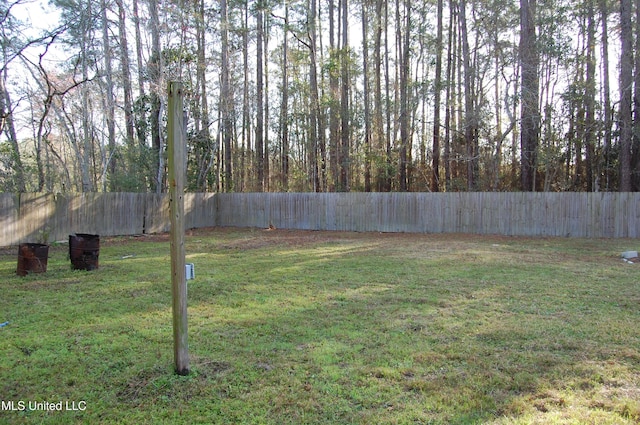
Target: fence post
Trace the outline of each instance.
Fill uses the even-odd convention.
[[[168,82],[168,121],[167,125],[168,139],[168,159],[171,230],[170,234],[172,289],[172,299],[175,372],[180,375],[187,375],[189,371],[189,361],[187,337],[188,333],[187,320],[187,295],[185,265],[185,252],[184,183],[186,176],[186,142],[184,138],[183,101],[183,87],[181,82]]]

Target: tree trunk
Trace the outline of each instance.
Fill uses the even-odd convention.
[[[587,38],[585,96],[585,136],[584,141],[586,157],[586,169],[587,191],[594,191],[594,180],[593,167],[595,152],[596,127],[595,116],[596,78],[595,71],[596,67],[595,48],[595,29],[594,6],[594,0],[587,0]]]
[[[620,105],[619,109],[620,145],[620,152],[619,156],[620,164],[619,191],[624,192],[631,191],[631,149],[633,125],[632,120],[632,108],[633,68],[633,40],[631,16],[632,14],[632,4],[631,0],[620,0],[621,55],[620,72]]]
[[[347,192],[350,191],[350,135],[349,104],[349,56],[348,33],[348,0],[342,0],[342,44],[341,48],[342,52],[341,59],[341,106],[340,110],[341,132],[340,161],[339,165],[340,169],[340,185],[339,190]]]
[[[600,0],[600,8],[602,27],[602,63],[603,67],[602,71],[604,112],[604,134],[602,158],[599,162],[600,171],[597,175],[602,175],[604,180],[603,184],[606,191],[610,190],[611,186],[610,156],[612,140],[612,110],[610,96],[609,61],[608,44],[608,26],[607,22],[609,14],[607,4],[607,0]]]
[[[630,169],[631,175],[631,185],[633,191],[640,191],[640,22],[637,20],[640,19],[640,0],[635,0],[635,29],[634,74],[633,116],[633,127],[632,132],[633,136],[631,149],[632,153]]]
[[[264,189],[264,182],[265,178],[264,173],[264,105],[263,60],[263,44],[264,32],[263,5],[260,0],[256,6],[256,14],[257,36],[256,43],[257,47],[256,52],[256,135],[255,145],[256,165],[256,190],[261,193]]]
[[[536,37],[536,0],[520,0],[520,24],[521,28],[520,39],[520,54],[521,90],[521,183],[523,191],[535,191],[535,178],[537,162],[536,158],[539,140],[540,125],[539,110],[539,77],[538,73],[539,61],[539,56]]]
[[[138,0],[132,0],[134,22],[136,50],[137,70],[138,96],[137,106],[134,112],[137,114],[136,123],[136,132],[140,149],[140,156],[139,160],[141,163],[146,162],[142,154],[147,147],[147,132],[146,95],[142,48],[142,39],[140,27],[140,21],[138,5]]]
[[[129,149],[133,149],[134,137],[134,127],[132,86],[128,46],[126,34],[126,12],[123,4],[123,0],[116,0],[118,8],[120,56],[122,77],[124,108],[125,123],[126,143]]]
[[[392,161],[392,104],[390,76],[390,61],[389,38],[389,20],[388,1],[384,1],[384,12],[385,32],[384,52],[385,76],[385,91],[386,129],[385,133],[386,144],[386,148],[384,156],[384,165],[385,169],[384,180],[384,191],[390,192],[392,188],[392,172],[393,168]]]
[[[282,187],[285,192],[289,190],[289,125],[288,121],[289,117],[288,107],[289,101],[289,95],[288,86],[289,82],[288,73],[288,35],[289,15],[288,2],[285,1],[285,13],[283,37],[283,42],[282,87],[281,114],[280,118],[281,154]]]
[[[365,130],[364,134],[365,144],[365,166],[364,185],[365,192],[371,192],[371,158],[372,144],[371,146],[370,101],[369,72],[368,21],[367,4],[363,0],[362,5],[362,33],[363,39],[362,43],[363,55],[363,81],[364,111],[364,118]]]
[[[331,177],[331,190],[338,190],[340,183],[339,163],[340,161],[339,141],[340,133],[340,112],[339,108],[340,100],[340,85],[338,69],[336,65],[339,61],[338,54],[338,46],[336,40],[337,33],[335,21],[335,0],[328,0],[329,36],[329,53],[331,65],[328,72],[329,82],[329,170]]]
[[[235,173],[240,176],[237,185],[237,190],[242,191],[246,190],[247,186],[252,190],[253,181],[248,184],[246,182],[248,171],[252,169],[253,165],[253,159],[251,155],[252,149],[252,138],[250,109],[249,78],[249,43],[248,39],[249,29],[249,1],[245,0],[244,5],[244,30],[242,33],[243,57],[243,95],[242,118],[242,138],[240,150],[240,170]]]
[[[310,90],[309,139],[309,148],[307,154],[308,158],[309,176],[309,181],[313,192],[321,191],[318,166],[318,145],[320,134],[319,128],[321,128],[320,121],[319,90],[318,86],[317,65],[317,4],[316,0],[311,0],[308,9],[309,41],[310,56],[309,73]]]
[[[270,174],[269,151],[269,112],[270,110],[268,101],[264,103],[264,115],[263,148],[263,190],[268,192],[270,189]],[[269,68],[268,70],[269,60],[268,56],[269,48],[270,20],[270,14],[267,14],[263,9],[264,23],[263,21],[264,33],[263,41],[264,63],[264,98],[269,99]]]
[[[374,69],[374,91],[373,144],[375,151],[374,155],[376,160],[375,165],[376,170],[375,183],[375,189],[378,191],[383,191],[385,186],[386,167],[384,163],[385,153],[385,141],[383,114],[382,87],[382,14],[383,0],[378,0],[375,2],[374,27],[374,49],[373,53]]]
[[[400,77],[400,141],[399,164],[399,187],[401,192],[408,192],[408,181],[407,170],[408,162],[407,158],[410,147],[409,132],[409,92],[408,88],[410,73],[409,61],[410,55],[409,49],[410,31],[411,26],[410,15],[411,14],[409,1],[404,1],[404,37],[401,37],[402,43],[399,47]],[[398,3],[397,7],[397,23],[400,31],[401,22]]]
[[[209,126],[210,126],[209,117],[206,75],[206,38],[205,5],[204,0],[199,0],[197,8],[196,27],[197,49],[197,67],[196,84],[200,106],[198,111],[199,117],[199,124],[198,141],[201,147],[201,158],[199,159],[198,176],[196,183],[197,190],[207,191],[208,187],[207,180],[207,176],[212,166],[214,153]]]
[[[221,112],[221,128],[224,151],[224,158],[223,162],[224,170],[224,177],[223,187],[225,192],[230,192],[233,190],[232,167],[232,108],[232,97],[230,81],[229,45],[228,34],[229,30],[228,11],[227,0],[220,0],[221,26],[221,75],[220,73],[221,83],[220,108]]]
[[[451,167],[451,133],[453,114],[453,97],[452,90],[455,85],[455,75],[453,62],[455,46],[454,34],[455,20],[455,5],[454,0],[449,0],[449,9],[450,13],[449,20],[448,46],[447,51],[448,52],[447,61],[446,80],[447,82],[445,94],[445,142],[444,151],[445,179],[445,187],[447,192],[451,190],[451,182],[452,178]]]
[[[116,146],[115,135],[115,111],[114,88],[112,77],[113,73],[112,58],[112,52],[109,34],[109,22],[107,18],[107,5],[105,0],[101,0],[101,12],[102,36],[105,71],[105,96],[104,101],[106,112],[106,117],[108,144],[108,153],[107,157],[111,159],[107,167],[108,173],[110,190],[114,191],[117,189],[116,184],[116,165],[117,155],[115,155]],[[103,184],[103,190],[106,191],[106,188]]]
[[[93,142],[93,133],[92,124],[89,118],[91,116],[89,104],[89,99],[90,95],[86,84],[81,87],[82,99],[82,133],[83,147],[81,159],[79,157],[82,180],[82,192],[92,192],[94,187],[91,172]],[[87,81],[89,72],[89,40],[90,33],[89,22],[91,22],[90,16],[92,15],[91,4],[88,3],[82,26],[81,42],[80,63],[83,81]],[[44,174],[42,174],[39,186],[39,191],[44,190]]]
[[[433,142],[432,165],[432,170],[430,184],[430,191],[435,192],[440,191],[439,177],[440,171],[440,113],[441,103],[442,81],[441,75],[442,73],[443,35],[443,0],[437,0],[437,23],[436,46],[436,58],[434,88]]]
[[[151,20],[151,32],[152,46],[151,57],[149,63],[149,76],[151,84],[151,105],[150,120],[152,144],[152,150],[154,159],[153,166],[154,173],[153,180],[156,193],[161,193],[163,189],[164,163],[164,154],[163,150],[161,126],[162,102],[161,98],[163,65],[159,31],[160,25],[158,11],[158,0],[149,0],[149,9]]]
[[[475,145],[475,137],[477,125],[474,104],[472,81],[474,77],[471,62],[467,31],[466,10],[466,0],[459,1],[459,20],[461,29],[462,55],[464,79],[464,108],[465,112],[464,125],[464,135],[466,148],[467,182],[467,189],[471,191],[476,189],[476,164],[478,160]]]
[[[4,132],[11,148],[11,160],[10,165],[14,178],[14,184],[15,188],[5,188],[6,191],[11,191],[26,192],[26,187],[23,168],[17,136],[13,116],[13,107],[10,95],[6,88],[5,82],[7,78],[7,68],[5,67],[0,75],[0,117],[4,118],[0,122],[0,132]]]

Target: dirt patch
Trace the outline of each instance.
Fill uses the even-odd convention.
[[[102,243],[108,244],[114,246],[120,245],[124,245],[130,242],[170,242],[170,233],[161,233],[159,234],[143,234],[126,236],[104,237],[102,239]]]
[[[273,246],[282,247],[290,247],[292,248],[310,246],[327,243],[349,240],[348,234],[336,232],[303,230],[273,229],[252,229],[248,231],[243,231],[241,237],[237,237],[238,229],[228,228],[216,228],[214,231],[222,236],[220,243],[217,248],[223,249],[238,250],[259,249]],[[210,229],[210,232],[202,235],[211,235],[214,229]],[[191,236],[198,236],[199,232],[194,232]]]

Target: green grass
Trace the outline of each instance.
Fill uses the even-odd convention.
[[[195,263],[196,279],[188,283],[191,374],[185,377],[174,375],[168,237],[106,238],[101,241],[99,270],[88,272],[70,270],[65,245],[51,247],[48,272],[40,275],[16,276],[17,250],[0,250],[0,322],[11,322],[0,330],[0,398],[4,403],[0,423],[261,424],[640,424],[640,267],[619,260],[620,251],[637,249],[637,240],[539,239],[460,235],[416,235],[212,229],[191,232],[187,240],[187,261]],[[87,409],[63,411],[30,410],[28,402],[71,402]],[[26,403],[23,411],[6,411],[8,401]]]

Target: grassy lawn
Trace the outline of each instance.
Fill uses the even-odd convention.
[[[0,423],[259,424],[640,424],[640,264],[627,264],[618,258],[621,251],[639,249],[637,240],[602,240],[453,235],[369,234],[248,229],[208,229],[188,233],[186,261],[195,263],[196,279],[189,282],[189,341],[192,373],[184,378],[174,374],[168,236],[108,238],[101,240],[99,269],[91,272],[71,271],[65,245],[52,246],[47,274],[16,277],[17,248],[0,250],[0,323],[10,322],[0,329]]]

